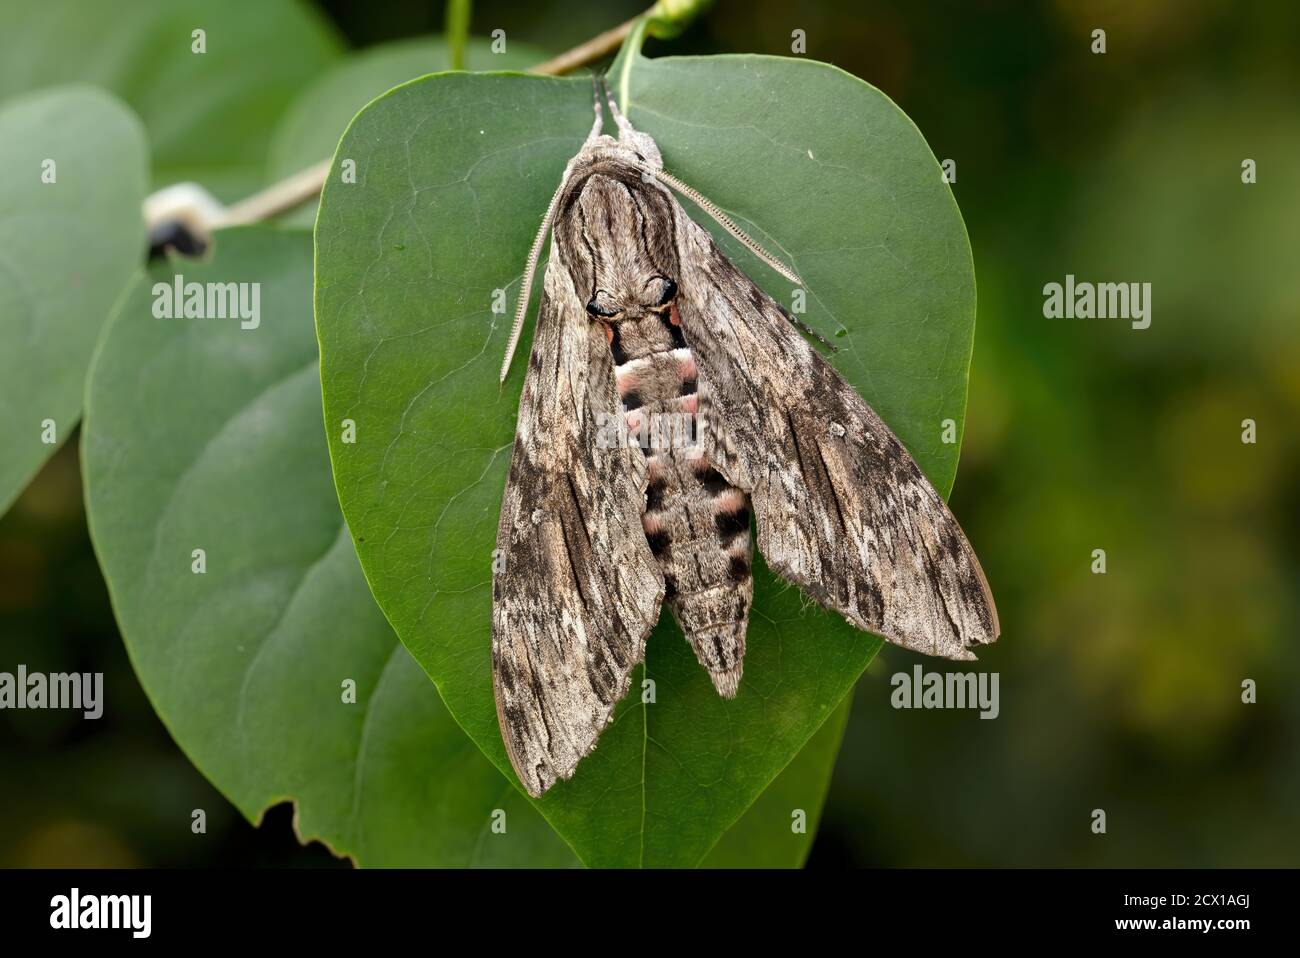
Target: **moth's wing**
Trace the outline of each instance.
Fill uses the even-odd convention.
[[[498,531],[498,573],[494,574],[492,660],[498,717],[511,763],[531,795],[540,795],[557,779],[570,777],[579,760],[591,751],[629,685],[631,670],[643,659],[645,639],[657,620],[665,585],[641,528],[645,499],[645,461],[641,449],[607,441],[611,417],[620,416],[609,345],[597,325],[590,321],[553,249],[520,406],[515,443]]]
[[[957,659],[974,659],[969,648],[994,641],[1000,632],[994,603],[978,561],[953,515],[898,439],[850,385],[796,330],[784,311],[720,252],[707,233],[682,213],[676,233],[683,279],[679,284],[678,309],[684,333],[708,389],[712,416],[706,436],[719,469],[728,479],[751,494],[761,552],[772,569],[857,626],[915,651]]]

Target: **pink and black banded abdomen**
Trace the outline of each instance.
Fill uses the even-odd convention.
[[[695,361],[678,325],[675,306],[607,326],[619,395],[630,431],[640,436],[648,465],[644,532],[665,580],[665,599],[720,695],[735,696],[742,670],[748,616],[752,600],[750,505],[747,494],[729,484],[705,455],[696,428],[699,384]]]

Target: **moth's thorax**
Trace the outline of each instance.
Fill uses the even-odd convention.
[[[675,281],[678,270],[671,219],[665,217],[666,199],[659,190],[609,175],[595,173],[579,184],[562,214],[556,237],[579,295],[584,297],[584,303],[597,302],[600,316],[635,315],[644,310],[664,305],[665,280]]]

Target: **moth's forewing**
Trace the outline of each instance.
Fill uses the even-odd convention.
[[[734,265],[698,225],[682,215],[677,237],[685,293],[680,308],[683,328],[718,409],[715,430],[727,447],[718,457],[729,478],[752,495],[761,551],[771,569],[859,627],[915,651],[957,659],[972,659],[971,648],[996,640],[999,627],[994,603],[978,561],[951,512],[899,440],[852,387],[795,328],[785,310]]]
[[[603,417],[617,413],[608,346],[588,318],[555,247],[546,271],[541,308],[520,406],[515,442],[496,543],[503,567],[493,581],[493,674],[498,716],[511,762],[530,795],[539,795],[558,779],[570,778],[579,760],[591,751],[628,686],[632,669],[643,659],[645,640],[657,619],[664,586],[641,529],[644,471],[638,449],[606,448],[597,435]]]

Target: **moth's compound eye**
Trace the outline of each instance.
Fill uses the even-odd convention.
[[[586,310],[591,316],[601,318],[609,318],[618,315],[619,310],[603,305],[594,298],[586,304]]]
[[[672,279],[662,278],[662,291],[655,305],[660,306],[666,305],[674,299],[678,290],[677,284]]]

